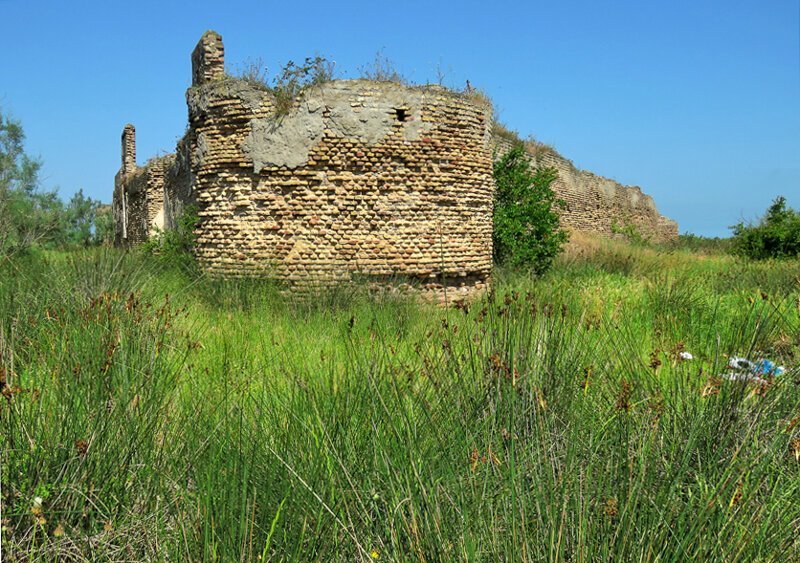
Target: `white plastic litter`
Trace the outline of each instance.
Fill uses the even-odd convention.
[[[785,372],[784,366],[778,366],[770,360],[766,359],[759,359],[754,362],[742,357],[730,356],[727,367],[735,371],[731,373],[722,374],[723,378],[734,381],[741,381],[752,382],[761,384],[768,383],[764,376],[779,376]]]

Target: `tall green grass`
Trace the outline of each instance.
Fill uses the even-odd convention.
[[[800,372],[800,265],[796,262],[752,263],[608,244],[589,255],[571,255],[543,279],[533,280],[516,271],[498,271],[492,294],[461,308],[444,309],[345,289],[296,303],[266,282],[208,280],[152,264],[141,256],[106,250],[36,257],[0,265],[0,366],[6,382],[0,408],[2,427],[2,552],[10,560],[384,560],[389,561],[798,560],[800,515]],[[762,386],[722,379],[728,356],[770,357],[794,369]],[[679,358],[684,349],[696,357],[690,362]]]

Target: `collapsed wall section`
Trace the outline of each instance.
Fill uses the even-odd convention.
[[[278,115],[272,93],[240,80],[206,81],[202,80],[188,91],[192,162],[199,218],[196,255],[203,268],[218,276],[270,276],[294,285],[327,284],[349,279],[414,281],[427,289],[465,295],[487,287],[492,267],[492,168],[489,144],[490,108],[468,97],[437,87],[420,88],[363,80],[329,82],[305,92],[287,113]]]
[[[112,206],[115,228],[114,240],[117,245],[137,244],[145,241],[156,232],[175,226],[174,216],[167,214],[168,209],[165,199],[172,195],[172,200],[181,200],[177,206],[180,210],[191,197],[188,166],[181,152],[151,159],[142,167],[136,166],[135,128],[130,124],[125,126],[122,136],[122,160],[121,167],[115,178],[115,185]]]
[[[528,142],[525,147],[532,167],[551,167],[556,169],[558,176],[552,186],[557,197],[565,202],[566,207],[559,211],[562,225],[568,229],[612,235],[632,226],[638,233],[654,242],[662,242],[676,239],[678,235],[678,226],[676,222],[660,214],[652,197],[646,194],[637,186],[627,186],[610,179],[577,168],[568,160],[550,148]],[[514,146],[515,140],[495,134],[492,139],[496,159]]]

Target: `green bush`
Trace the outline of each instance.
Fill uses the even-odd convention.
[[[142,245],[143,250],[158,257],[163,260],[191,270],[195,268],[194,248],[196,239],[195,231],[199,218],[196,206],[187,206],[179,217],[175,228],[159,231]]]
[[[496,187],[494,206],[494,228],[493,237],[495,258],[497,262],[530,269],[537,274],[544,273],[551,265],[569,236],[560,226],[560,220],[555,208],[564,204],[557,199],[550,185],[558,177],[554,168],[532,170],[523,145],[519,143],[495,163],[494,176]]]
[[[734,253],[752,259],[785,258],[800,257],[800,212],[788,207],[784,196],[779,196],[773,202],[762,219],[755,224],[741,222],[731,227],[734,234],[732,244]]]

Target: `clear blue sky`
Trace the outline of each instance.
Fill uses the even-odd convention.
[[[116,2],[0,0],[0,22],[4,43],[0,66],[0,108],[21,120],[27,135],[27,149],[44,160],[43,187],[58,187],[65,198],[80,188],[93,197],[110,202],[114,175],[119,167],[119,137],[125,122],[136,124],[139,162],[160,153],[171,152],[186,126],[185,90],[190,82],[190,53],[203,31],[213,28],[224,36],[227,67],[232,70],[259,56],[273,74],[286,61],[320,53],[336,61],[339,74],[351,78],[381,50],[413,81],[435,81],[437,64],[446,71],[446,82],[461,88],[466,79],[492,96],[502,120],[515,130],[551,144],[580,167],[644,189],[654,197],[661,212],[679,221],[680,230],[711,236],[728,235],[727,227],[740,219],[757,217],[776,195],[784,194],[794,208],[800,208],[800,9],[797,0],[693,0],[470,2],[287,2]]]

